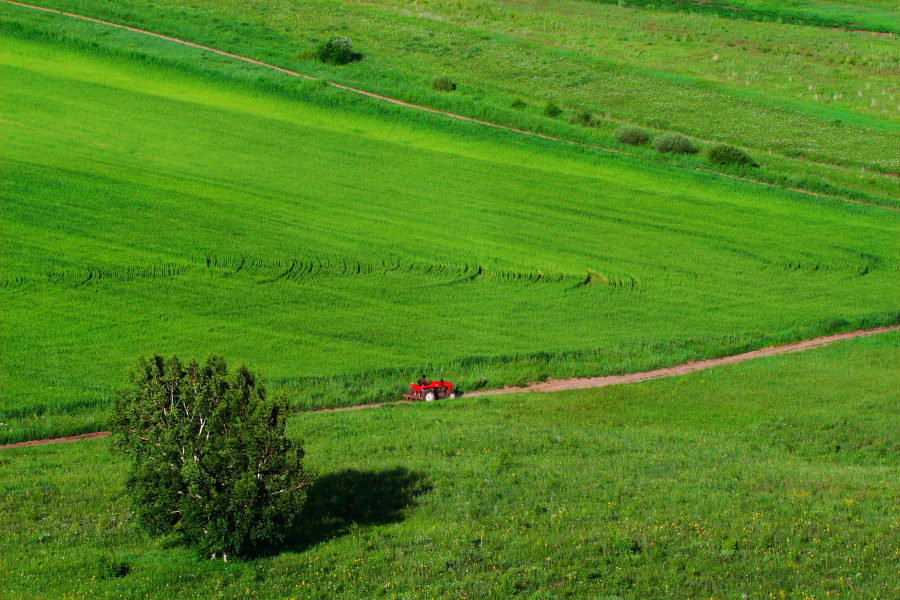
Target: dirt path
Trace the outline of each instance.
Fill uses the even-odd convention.
[[[588,378],[573,378],[536,383],[523,387],[507,387],[502,389],[478,391],[465,394],[465,398],[482,396],[532,392],[553,392],[566,390],[604,387],[614,385],[639,382],[653,379],[677,376],[718,366],[737,363],[758,358],[811,349],[827,345],[838,341],[892,331],[900,331],[900,325],[895,326],[876,328],[826,336],[781,346],[775,346],[726,357],[686,363],[678,366],[650,371],[620,375]],[[27,441],[8,445],[0,445],[0,450],[4,449],[64,442],[70,442],[107,436],[110,432],[104,431],[62,438]],[[407,399],[393,402],[377,403],[317,410],[313,413],[341,412],[374,408],[389,405],[413,403]]]
[[[319,78],[246,57],[176,38],[124,25],[54,9],[32,5],[11,0],[0,0],[8,4],[30,9],[51,13],[100,24],[169,41],[274,70],[293,76],[316,81]],[[346,91],[362,95],[393,104],[512,132],[548,140],[617,154],[621,154],[620,150],[578,142],[500,124],[407,102],[401,100],[329,81],[324,81],[328,85]],[[833,199],[896,211],[900,209],[885,205],[871,203],[818,193],[798,188],[786,188],[792,191],[813,196]],[[707,172],[730,178],[742,180],[769,187],[779,187],[771,184],[747,178],[739,177],[712,170],[706,170]],[[879,174],[894,176],[890,173]]]
[[[892,326],[832,335],[781,346],[774,346],[727,357],[691,362],[673,367],[644,372],[591,378],[574,378],[535,383],[525,387],[509,387],[497,390],[488,390],[467,394],[465,397],[527,392],[553,392],[566,390],[605,387],[611,385],[633,383],[660,378],[678,376],[718,366],[737,363],[762,357],[772,356],[785,353],[801,351],[819,347],[843,340],[886,332],[900,330],[900,326]]]
[[[465,394],[464,398],[493,395],[533,392],[552,392],[576,389],[597,388],[613,385],[632,383],[660,378],[678,376],[718,366],[737,363],[758,358],[811,349],[827,345],[838,341],[892,331],[900,331],[900,326],[891,326],[857,331],[827,336],[780,346],[775,346],[726,357],[686,363],[681,365],[644,372],[589,378],[573,378],[534,383],[524,387],[507,387],[500,389],[470,392]],[[410,403],[404,400],[396,402],[388,402],[318,410],[314,412],[334,412],[372,408],[391,404]]]
[[[73,442],[85,439],[104,437],[112,433],[108,431],[102,431],[100,432],[96,432],[61,438],[34,440],[28,441],[5,445],[0,445],[0,450],[21,447],[32,446],[56,443]]]

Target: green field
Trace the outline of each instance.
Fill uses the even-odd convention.
[[[541,3],[447,1],[418,4],[391,0],[383,2],[321,0],[285,3],[268,0],[252,5],[236,0],[197,3],[184,0],[106,2],[99,0],[54,0],[48,5],[176,36],[395,97],[642,155],[653,154],[615,144],[611,132],[622,123],[636,123],[659,131],[676,130],[703,140],[725,141],[748,148],[763,166],[744,175],[772,183],[871,202],[896,204],[900,184],[894,175],[900,172],[896,149],[900,144],[900,98],[897,36],[719,18],[715,15],[645,10],[592,2],[561,1]],[[91,45],[107,47],[116,34],[59,17],[39,16],[25,9],[3,6],[0,10],[5,19],[66,36],[88,36]],[[342,67],[327,67],[306,56],[321,40],[335,33],[352,37],[364,59]],[[876,5],[852,10],[887,24],[895,22],[898,12]],[[432,78],[447,73],[459,84],[451,95],[431,90]],[[567,122],[579,111],[589,111],[600,119],[587,129]],[[561,104],[566,114],[553,120],[540,112],[549,99]],[[136,52],[149,44],[145,37],[128,40]],[[703,160],[675,160],[679,165],[709,167]]]
[[[406,119],[409,109],[391,109],[295,78],[272,93],[146,63],[77,52],[47,43],[0,38],[3,224],[3,314],[4,377],[3,442],[102,428],[104,409],[130,362],[142,352],[197,354],[214,351],[259,367],[270,381],[291,393],[297,406],[341,405],[394,397],[422,370],[445,375],[469,389],[557,376],[597,374],[646,368],[829,332],[897,322],[898,224],[895,211],[796,194],[625,157],[616,157],[434,117]]]
[[[281,544],[228,563],[200,558],[175,536],[154,538],[138,528],[126,488],[128,465],[107,439],[0,449],[0,599],[253,598],[883,600],[900,596],[897,375],[900,370],[900,332],[894,331],[672,378],[591,390],[476,397],[321,414],[311,410],[397,399],[420,374],[449,379],[466,392],[557,378],[629,373],[853,330],[900,324],[900,9],[891,0],[552,0],[540,3],[511,0],[38,0],[44,6],[156,32],[296,71],[307,78],[133,31],[0,2],[0,445],[105,430],[112,400],[139,355],[224,356],[231,365],[247,364],[292,405],[289,436],[302,441],[313,480],[303,514]],[[702,151],[676,156],[616,141],[622,124],[687,135]],[[313,50],[333,34],[351,37],[359,60],[340,66],[319,63]],[[715,165],[707,151],[717,142],[735,145],[753,157],[756,167]],[[420,105],[412,108],[337,88],[330,81]],[[427,111],[421,106],[487,121],[500,128]],[[452,92],[435,89],[438,75],[457,84]]]
[[[839,343],[821,350],[768,358],[671,379],[590,391],[477,398],[360,411],[303,415],[291,421],[291,434],[305,440],[310,463],[319,473],[304,522],[284,546],[242,563],[199,560],[169,539],[149,539],[134,527],[123,487],[125,463],[108,457],[107,440],[0,451],[0,570],[8,600],[43,598],[629,598],[864,599],[897,597],[898,460],[896,375],[900,357],[900,332]],[[103,581],[100,557],[126,563],[132,570],[124,577]]]
[[[627,7],[636,7],[657,10],[698,13],[732,19],[742,19],[766,22],[785,23],[830,28],[842,28],[853,31],[859,30],[888,33],[900,31],[900,22],[896,13],[896,3],[891,0],[781,0],[708,0],[704,2],[696,2],[689,0],[592,0]]]

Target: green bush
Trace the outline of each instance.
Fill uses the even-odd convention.
[[[615,138],[620,142],[630,145],[641,145],[647,143],[650,138],[649,132],[643,128],[627,125],[618,128],[614,134]]]
[[[119,578],[126,576],[131,570],[131,566],[126,562],[120,561],[104,556],[100,556],[97,560],[91,573],[99,580],[107,580]]]
[[[713,147],[709,150],[708,155],[709,160],[715,164],[725,166],[749,166],[755,168],[759,166],[747,153],[740,149],[732,146],[719,144]]]
[[[582,110],[572,117],[570,121],[573,124],[577,124],[586,127],[594,127],[599,126],[600,118],[587,111]]]
[[[654,139],[652,143],[653,148],[661,153],[691,154],[695,154],[699,151],[690,139],[680,134],[674,133],[667,133],[659,136]]]
[[[517,109],[525,108],[527,105],[525,102],[520,99],[516,99],[511,103],[511,107]]]
[[[563,110],[552,101],[548,101],[545,106],[543,111],[545,115],[552,117],[556,117],[562,114]]]
[[[316,56],[323,63],[342,65],[357,59],[357,55],[353,51],[352,43],[348,38],[341,36],[333,36],[317,47]]]
[[[434,79],[432,83],[433,89],[444,92],[449,92],[455,90],[457,86],[451,79],[449,76],[441,76]]]
[[[130,456],[133,462],[127,485],[138,522],[152,534],[177,533],[202,555],[227,560],[228,555],[243,555],[256,546],[280,542],[300,512],[309,482],[302,465],[303,447],[283,434],[288,413],[287,399],[269,397],[262,382],[244,366],[229,374],[225,359],[212,355],[202,365],[194,360],[183,364],[176,356],[168,360],[158,356],[141,360],[131,375],[131,386],[115,398],[112,425],[116,440],[114,451]]]

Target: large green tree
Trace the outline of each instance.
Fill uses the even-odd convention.
[[[202,365],[194,359],[185,364],[176,357],[141,359],[130,375],[131,385],[116,397],[113,420],[114,448],[134,459],[128,486],[139,522],[153,534],[176,532],[206,556],[227,560],[229,555],[244,555],[256,546],[277,543],[302,508],[309,480],[302,466],[303,447],[284,436],[288,407],[285,400],[268,395],[262,382],[243,365],[230,375],[224,358],[211,355]]]

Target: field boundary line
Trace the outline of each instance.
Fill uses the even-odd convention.
[[[547,140],[618,154],[624,154],[619,150],[565,139],[446,111],[407,102],[387,96],[326,80],[247,57],[173,37],[125,25],[55,9],[33,5],[12,0],[0,0],[5,3],[29,9],[57,14],[149,36],[206,51],[266,68],[272,69],[288,75],[305,79],[322,81],[332,87],[412,109],[424,111],[460,120]],[[734,179],[741,180],[777,189],[782,189],[814,196],[896,211],[900,209],[889,205],[872,203],[795,188],[784,188],[770,183],[723,173],[714,170],[697,167],[695,170]],[[894,176],[894,174],[872,171],[885,176]]]
[[[774,346],[725,357],[690,362],[675,366],[637,373],[587,378],[572,378],[533,383],[522,387],[508,387],[492,390],[477,391],[465,394],[464,398],[532,392],[553,392],[578,389],[590,389],[645,381],[655,379],[679,376],[719,366],[738,363],[753,359],[807,350],[822,347],[839,341],[894,331],[900,331],[900,325],[895,325],[831,335],[779,346]],[[70,442],[107,436],[112,432],[106,431],[96,432],[60,438],[33,440],[4,445],[0,445],[0,450],[21,447]],[[321,409],[301,412],[321,413],[342,412],[375,408],[390,405],[411,404],[410,399],[391,402],[387,402]]]

